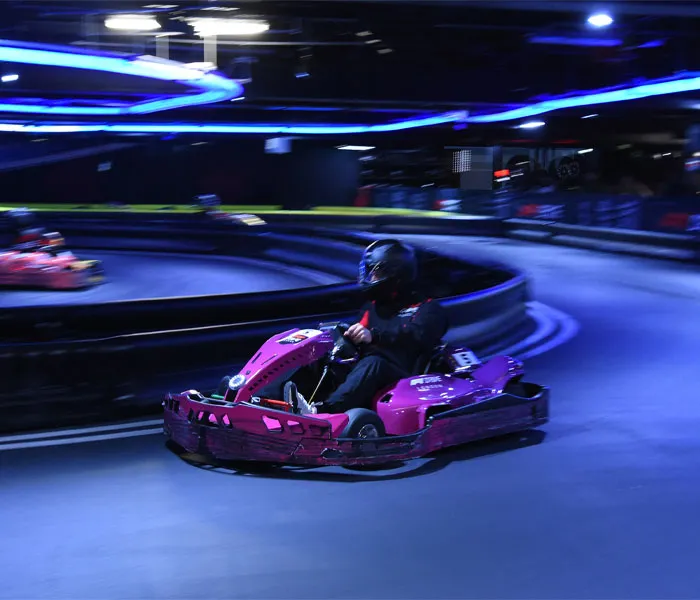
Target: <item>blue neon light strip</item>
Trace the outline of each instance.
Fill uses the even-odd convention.
[[[144,133],[255,134],[286,134],[309,135],[371,133],[398,131],[449,123],[496,123],[524,119],[558,110],[633,100],[656,96],[700,90],[700,75],[684,79],[660,80],[633,87],[594,92],[586,94],[549,99],[527,106],[511,109],[498,113],[468,116],[463,112],[451,112],[429,117],[372,125],[299,125],[227,123],[213,124],[163,123],[81,123],[63,124],[34,122],[29,124],[15,123],[0,123],[0,132],[62,133],[83,132]]]
[[[650,82],[643,85],[607,91],[594,92],[582,95],[554,98],[526,106],[498,113],[483,115],[471,115],[468,119],[468,123],[494,123],[527,118],[540,115],[558,110],[641,99],[649,97],[666,95],[700,90],[700,77],[695,76],[683,79]]]
[[[304,135],[374,133],[397,131],[462,121],[467,117],[465,112],[451,112],[439,115],[384,124],[366,125],[298,125],[252,124],[186,124],[182,123],[142,124],[117,123],[105,124],[42,124],[0,123],[0,132],[56,133],[95,132],[126,133],[189,133],[212,134],[287,134]]]
[[[0,40],[0,62],[27,64],[105,72],[178,83],[198,89],[199,93],[151,100],[120,107],[89,106],[83,107],[53,105],[49,100],[39,104],[22,104],[0,103],[0,111],[30,114],[57,115],[116,116],[151,113],[175,108],[199,105],[233,99],[243,94],[243,88],[239,83],[212,72],[203,72],[175,62],[147,56],[125,58],[113,55],[68,51],[54,47],[34,44],[21,46],[16,42]]]

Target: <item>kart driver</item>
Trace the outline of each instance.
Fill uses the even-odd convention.
[[[374,397],[380,390],[415,374],[415,366],[419,359],[438,345],[448,328],[447,318],[443,307],[437,302],[423,297],[416,289],[417,263],[413,249],[397,240],[382,240],[371,243],[364,252],[359,268],[359,283],[369,296],[360,320],[346,331],[345,336],[360,349],[361,357],[344,380],[324,402],[310,405],[298,391],[294,382],[287,382],[284,389],[285,400],[300,414],[323,412],[340,413],[353,408],[369,408]]]

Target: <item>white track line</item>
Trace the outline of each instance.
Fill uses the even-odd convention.
[[[526,360],[547,352],[565,343],[575,337],[580,329],[579,323],[572,317],[554,308],[544,305],[542,305],[551,315],[559,321],[561,329],[555,336],[555,337],[539,346],[531,349],[518,356],[518,360]]]
[[[0,437],[0,452],[10,450],[77,444],[151,435],[162,434],[162,420],[155,419],[121,424],[21,435]],[[573,338],[579,332],[579,325],[577,321],[565,313],[539,302],[530,302],[528,312],[537,324],[534,332],[524,340],[498,352],[521,360],[525,360],[549,351]],[[560,331],[546,341],[558,327]],[[526,350],[519,354],[520,349]],[[147,427],[150,429],[137,429]]]
[[[142,436],[160,434],[164,433],[162,427],[155,429],[149,429],[143,430],[82,437],[75,437],[60,439],[6,444],[0,445],[0,452],[11,450],[76,444],[111,440],[116,439]]]
[[[546,310],[547,307],[537,302],[528,303],[528,315],[536,322],[536,329],[530,336],[498,352],[499,355],[507,355],[515,357],[520,351],[531,347],[545,340],[557,330],[558,326],[557,320]]]
[[[6,442],[13,442],[53,438],[68,437],[93,433],[98,433],[112,431],[120,431],[159,425],[162,424],[162,420],[147,420],[143,421],[102,426],[80,428],[65,430],[59,430],[30,434],[15,435],[0,437],[0,445]]]

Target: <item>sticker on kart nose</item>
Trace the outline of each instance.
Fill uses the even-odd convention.
[[[421,377],[416,379],[410,379],[410,386],[423,386],[433,384],[438,384],[442,382],[442,378],[439,376],[429,376],[425,377]]]
[[[278,341],[279,344],[296,344],[317,336],[321,334],[322,332],[318,330],[306,329],[295,332],[284,338]]]

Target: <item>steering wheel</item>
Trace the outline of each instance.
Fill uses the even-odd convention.
[[[359,357],[360,351],[358,347],[344,336],[349,327],[347,324],[339,324],[334,327],[331,332],[334,343],[334,347],[331,353],[331,359],[335,362],[341,364],[345,364],[357,361]]]

